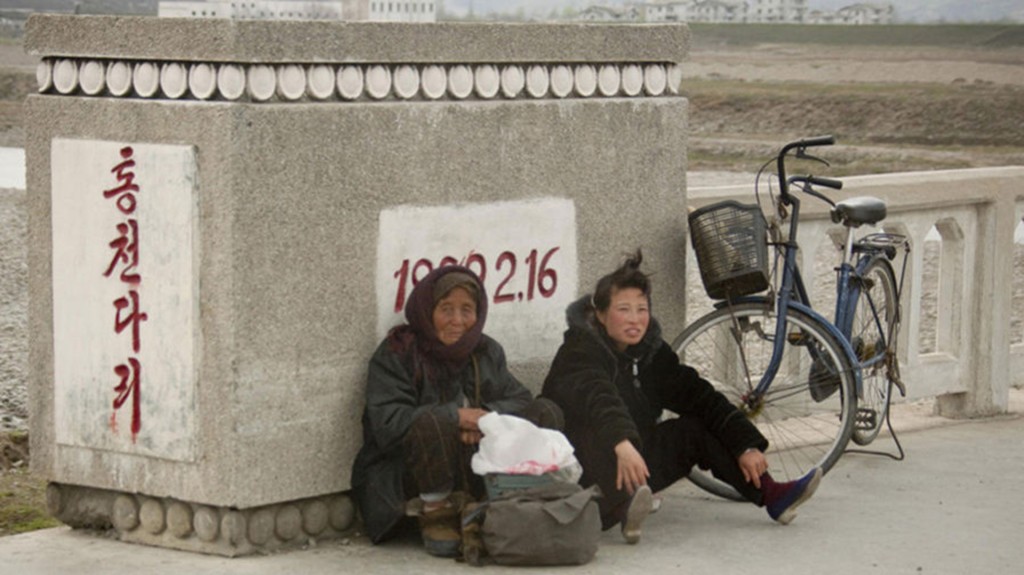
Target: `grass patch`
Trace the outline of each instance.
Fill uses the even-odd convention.
[[[710,94],[728,95],[738,97],[760,97],[769,96],[790,97],[827,96],[893,98],[968,97],[972,98],[1004,93],[1016,97],[1024,97],[1024,89],[1011,85],[993,85],[981,83],[835,83],[829,84],[791,81],[787,82],[749,82],[741,80],[727,80],[687,78],[681,86],[681,92],[688,97]]]
[[[28,435],[23,432],[0,433],[0,536],[11,535],[61,525],[58,521],[49,516],[46,505],[46,493],[47,481],[28,471]]]
[[[60,522],[50,516],[46,508],[46,481],[23,469],[15,469],[0,473],[0,536],[10,535],[58,526]]]
[[[861,26],[839,25],[759,24],[748,23],[735,24],[690,23],[695,44],[750,46],[761,44],[813,44],[831,46],[864,46],[868,47],[887,46],[964,48],[1007,48],[1024,46],[1024,24],[914,24]]]
[[[976,150],[1004,148],[1014,152],[1024,147],[1024,133],[1015,119],[1024,117],[1024,90],[1018,87],[981,84],[859,84],[761,83],[734,81],[694,80],[683,83],[682,92],[690,101],[690,123],[693,136],[710,138],[729,133],[740,138],[761,134],[775,134],[776,139],[833,133],[841,142],[968,148]],[[939,165],[943,168],[961,167],[954,165]]]
[[[862,133],[849,134],[832,132],[837,136],[837,146],[818,150],[818,155],[831,164],[827,167],[815,162],[804,162],[793,160],[787,164],[793,173],[811,173],[824,176],[843,177],[853,175],[942,170],[1018,165],[1024,165],[1024,146],[919,145],[881,142]],[[693,171],[717,171],[753,173],[776,154],[783,143],[803,137],[828,133],[808,126],[802,126],[801,131],[754,133],[695,133],[688,144],[688,168]]]

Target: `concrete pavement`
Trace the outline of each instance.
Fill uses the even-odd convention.
[[[598,556],[589,564],[559,572],[628,574],[685,573],[829,574],[902,573],[1016,573],[1024,563],[1024,500],[1020,483],[1024,473],[1024,421],[1020,391],[1013,390],[1009,415],[984,420],[952,421],[930,415],[928,404],[903,405],[893,418],[907,455],[903,462],[870,455],[846,454],[825,479],[814,498],[804,506],[794,523],[784,527],[771,522],[760,508],[716,499],[683,482],[666,491],[662,509],[647,520],[642,541],[636,546],[625,545],[616,530],[604,533]],[[425,555],[415,539],[374,547],[360,537],[272,555],[229,559],[123,543],[92,534],[57,528],[0,539],[0,572],[13,575],[94,574],[128,571],[150,574],[271,574],[404,573],[443,574],[479,572],[476,568]],[[890,450],[894,445],[889,437],[881,437],[871,447]]]

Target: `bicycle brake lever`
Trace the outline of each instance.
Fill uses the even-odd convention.
[[[799,148],[795,156],[796,158],[801,159],[811,160],[819,162],[829,168],[832,165],[830,163],[822,158],[817,157],[807,153],[805,148]]]

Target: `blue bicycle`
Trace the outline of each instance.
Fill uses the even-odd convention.
[[[786,157],[826,162],[807,153],[810,148],[833,145],[834,137],[822,136],[789,143],[759,170],[755,185],[758,206],[725,201],[692,212],[689,217],[691,238],[707,294],[717,301],[715,310],[693,322],[672,344],[681,359],[694,367],[756,424],[769,441],[769,470],[778,480],[793,480],[817,465],[827,474],[851,441],[864,446],[875,439],[888,417],[893,386],[906,394],[899,373],[897,353],[902,275],[898,283],[892,263],[902,251],[904,271],[910,243],[901,235],[874,232],[857,240],[855,230],[863,225],[874,226],[886,217],[886,205],[879,199],[860,196],[835,203],[815,188],[842,189],[842,181],[808,175],[786,176]],[[791,192],[798,191],[831,204],[831,220],[846,227],[846,238],[836,276],[836,304],[833,322],[813,309],[797,263],[800,199]],[[704,490],[738,500],[740,495],[730,486],[697,469],[689,477]],[[773,216],[769,226],[761,207],[760,180],[773,162],[776,166],[776,178],[767,177]],[[774,265],[769,266],[768,247],[774,247]],[[777,194],[772,191],[771,179],[777,179]],[[783,237],[782,228],[788,220],[788,233]]]

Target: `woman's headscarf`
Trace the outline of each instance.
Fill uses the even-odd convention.
[[[487,314],[487,295],[478,276],[466,267],[454,265],[438,267],[417,283],[410,295],[405,308],[406,324],[395,327],[387,335],[392,351],[405,354],[413,344],[424,357],[453,369],[460,369],[466,365],[472,353],[480,343]],[[433,322],[433,312],[437,303],[456,287],[462,287],[476,297],[477,309],[477,322],[455,343],[446,345],[438,339]]]

